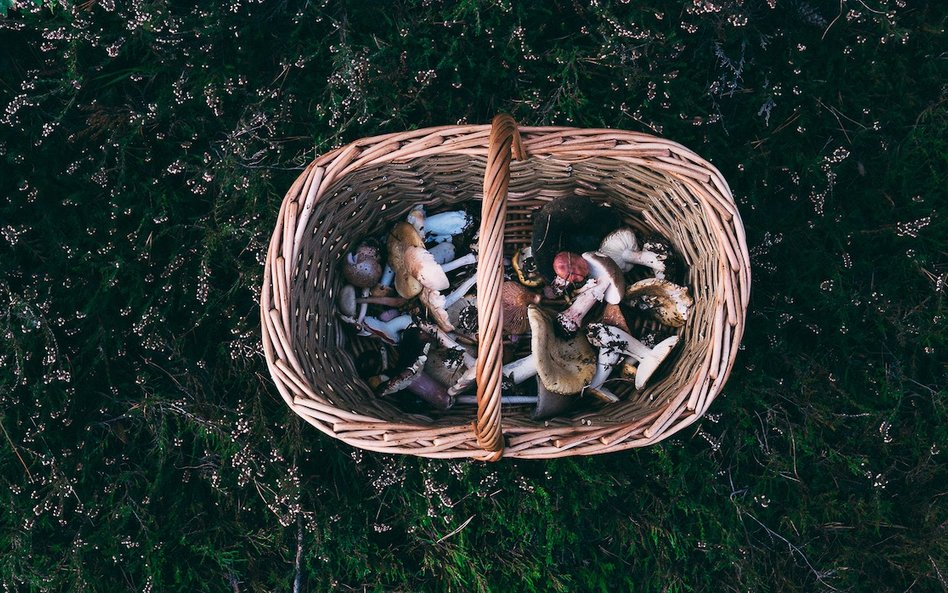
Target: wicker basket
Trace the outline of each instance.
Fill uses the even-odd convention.
[[[697,420],[719,393],[733,365],[743,331],[750,287],[750,271],[744,229],[726,182],[715,168],[681,145],[654,136],[619,130],[552,127],[518,127],[511,117],[502,114],[490,125],[437,127],[362,139],[315,159],[286,193],[268,249],[261,298],[262,340],[268,366],[279,393],[296,413],[321,431],[362,449],[430,457],[496,460],[502,457],[545,458],[603,453],[648,445],[666,438]],[[574,193],[611,205],[630,227],[664,236],[684,261],[695,307],[683,329],[678,349],[642,392],[618,391],[625,398],[614,404],[595,403],[580,413],[548,421],[531,421],[529,406],[500,406],[502,257],[531,240],[531,213],[548,200]],[[479,332],[477,407],[458,405],[447,411],[413,415],[377,395],[357,376],[352,359],[353,345],[335,314],[335,294],[344,286],[339,263],[353,243],[367,236],[382,236],[417,203],[436,208],[482,199],[480,254],[477,273]]]

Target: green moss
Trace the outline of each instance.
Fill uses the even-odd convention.
[[[11,590],[291,591],[298,548],[302,591],[690,591],[940,590],[948,585],[945,359],[946,205],[948,114],[943,53],[947,12],[943,2],[830,2],[553,2],[262,3],[183,5],[154,2],[0,5],[0,301],[0,584]],[[502,110],[526,124],[621,128],[664,134],[710,158],[730,181],[747,230],[755,281],[744,344],[724,393],[700,423],[658,446],[593,458],[481,464],[396,458],[357,451],[323,436],[291,414],[270,382],[260,350],[257,302],[264,253],[283,193],[306,162],[332,147],[365,136],[455,122],[485,123]]]

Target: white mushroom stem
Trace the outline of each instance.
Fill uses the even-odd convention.
[[[364,317],[363,324],[367,329],[387,342],[394,344],[400,342],[400,332],[404,331],[412,322],[411,316],[406,314],[394,318],[387,322],[384,322],[375,317],[370,316]]]
[[[596,373],[593,377],[588,386],[590,388],[597,388],[603,385],[613,370],[625,356],[621,350],[607,347],[601,347],[599,351],[597,359],[597,368]]]
[[[557,321],[562,329],[569,334],[575,333],[579,328],[584,317],[593,306],[604,298],[609,282],[602,280],[590,279],[582,288],[577,291],[577,295],[570,307],[557,315]]]
[[[521,404],[535,404],[538,400],[537,396],[505,396],[501,395],[501,403],[510,405]],[[476,404],[477,400],[476,395],[467,395],[465,396],[459,396],[456,400],[456,404]]]
[[[380,280],[379,284],[387,288],[391,287],[394,280],[395,275],[394,271],[390,265],[386,265]]]
[[[476,366],[472,364],[462,375],[457,381],[457,382],[448,389],[448,393],[450,396],[454,396],[466,390],[469,386],[475,382],[476,378]]]
[[[601,400],[611,403],[617,402],[620,398],[614,392],[602,385],[595,387],[588,387],[589,392]]]
[[[447,308],[465,296],[470,289],[476,284],[476,275],[473,275],[463,282],[454,290],[445,297],[445,308]]]
[[[584,388],[600,399],[609,402],[617,402],[619,398],[607,388],[603,387],[605,382],[614,369],[626,356],[621,350],[607,347],[601,347],[598,352],[596,373],[591,380],[588,386]]]
[[[475,253],[469,253],[466,255],[445,263],[442,266],[443,271],[447,273],[461,267],[474,264],[477,262],[477,257]]]
[[[651,349],[635,338],[617,327],[595,323],[588,326],[587,337],[592,344],[604,349],[615,349],[620,351],[624,354],[637,360],[639,364],[635,379],[635,389],[641,389],[660,364],[677,343],[678,336],[672,336],[664,340]]]
[[[368,305],[369,304],[363,301],[360,306],[358,315],[356,323],[361,325],[366,316]],[[361,293],[363,298],[367,298],[370,293],[370,288],[363,288]]]
[[[538,374],[535,354],[531,354],[523,358],[509,363],[502,367],[502,375],[509,378],[515,384],[519,384]]]

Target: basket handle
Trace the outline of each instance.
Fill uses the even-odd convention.
[[[477,269],[478,353],[476,368],[477,394],[477,419],[473,425],[478,444],[487,452],[485,460],[498,460],[502,455],[504,443],[501,425],[502,338],[503,317],[502,312],[503,256],[507,195],[510,177],[511,148],[518,161],[525,157],[516,121],[509,115],[501,114],[493,118],[488,146],[479,236],[479,253]]]

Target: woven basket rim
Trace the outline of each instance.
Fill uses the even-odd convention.
[[[573,162],[606,159],[660,171],[662,176],[671,176],[700,203],[717,236],[724,295],[716,310],[712,333],[717,347],[709,352],[693,387],[678,394],[667,406],[624,424],[599,424],[558,426],[556,422],[526,426],[521,422],[503,421],[503,435],[507,443],[502,456],[537,458],[610,452],[660,441],[698,420],[719,392],[731,370],[743,330],[750,290],[750,266],[743,226],[726,181],[716,168],[683,145],[653,135],[616,129],[555,126],[526,126],[517,128],[529,158],[547,158]],[[267,364],[279,392],[291,409],[319,430],[363,449],[435,457],[500,458],[496,452],[486,453],[478,448],[469,425],[433,426],[416,421],[395,422],[340,408],[310,384],[294,351],[289,310],[294,261],[299,253],[300,236],[315,205],[355,172],[387,163],[411,163],[428,156],[463,155],[478,162],[486,158],[491,124],[431,127],[361,138],[315,158],[286,193],[268,250],[261,301],[262,337]]]

